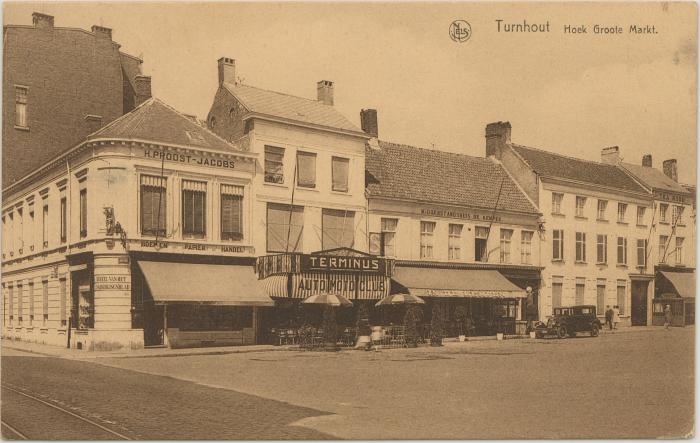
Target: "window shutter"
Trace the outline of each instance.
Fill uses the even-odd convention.
[[[349,159],[342,158],[336,157],[332,157],[332,190],[336,191],[345,192],[349,191],[348,190]]]
[[[314,154],[302,152],[297,152],[297,182],[298,186],[307,187],[315,187],[315,182],[316,176],[315,172],[316,160],[316,155]]]

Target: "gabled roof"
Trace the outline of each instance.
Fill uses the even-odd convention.
[[[690,192],[680,184],[667,176],[661,171],[655,168],[638,165],[623,162],[619,165],[624,168],[646,186],[652,189],[655,189],[686,194]]]
[[[172,145],[195,146],[219,151],[234,152],[238,150],[221,138],[161,101],[155,98],[151,98],[130,112],[88,136],[88,140],[103,138],[107,138],[140,140]]]
[[[538,211],[508,175],[502,166],[488,159],[379,141],[379,149],[366,147],[366,176],[368,198],[377,197],[440,204],[474,207],[493,210],[498,198],[498,210],[538,214]],[[502,184],[500,198],[498,196]]]
[[[648,193],[637,182],[621,169],[614,165],[574,158],[538,149],[515,144],[510,144],[515,152],[537,173],[542,176],[569,180],[626,191],[638,193]]]
[[[225,88],[235,97],[236,97],[249,112],[315,125],[336,129],[361,133],[363,132],[332,106],[323,103],[319,101],[298,97],[241,84],[224,83]]]

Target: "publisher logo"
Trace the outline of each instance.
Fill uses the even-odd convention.
[[[456,20],[451,23],[449,30],[449,34],[451,39],[456,42],[461,43],[466,42],[471,36],[472,32],[470,24],[464,20]]]

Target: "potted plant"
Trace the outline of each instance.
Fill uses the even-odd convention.
[[[444,334],[444,311],[443,307],[439,302],[435,302],[432,307],[431,314],[431,321],[430,334],[431,346],[442,346],[442,342]]]
[[[356,324],[357,332],[357,342],[356,347],[364,347],[367,351],[371,346],[371,330],[369,322],[369,312],[368,305],[364,303],[360,303],[357,312]]]
[[[497,322],[496,327],[496,331],[497,340],[503,340],[504,338],[504,326],[502,322]]]
[[[331,306],[324,306],[323,313],[323,329],[324,349],[328,351],[338,351],[337,338],[337,329],[336,314],[334,308]]]
[[[408,307],[404,316],[404,325],[406,329],[406,344],[410,347],[417,347],[419,335],[418,326],[421,322],[422,316],[422,311],[420,307],[413,305]]]

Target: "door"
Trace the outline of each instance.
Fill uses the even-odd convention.
[[[631,307],[631,326],[647,326],[647,293],[649,281],[644,281],[632,280]]]
[[[152,303],[144,303],[144,346],[159,346],[164,344],[164,309],[163,305],[156,305]]]

